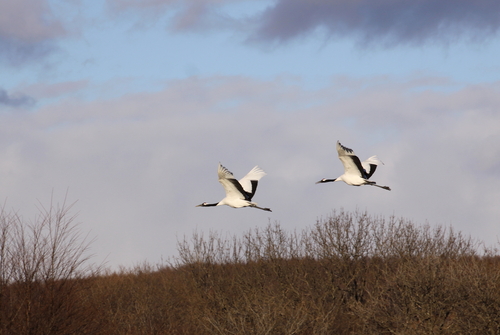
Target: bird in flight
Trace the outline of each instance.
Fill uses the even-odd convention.
[[[349,185],[355,186],[368,185],[379,187],[391,191],[390,187],[377,185],[376,182],[367,180],[374,174],[378,164],[384,164],[376,156],[372,156],[363,162],[356,156],[352,149],[345,147],[337,140],[337,146],[338,156],[344,167],[344,174],[335,179],[322,179],[315,184],[329,182],[342,181]]]
[[[219,163],[218,170],[218,178],[226,193],[226,197],[217,203],[207,203],[205,202],[195,207],[208,207],[226,205],[234,208],[251,207],[271,212],[271,209],[259,207],[257,203],[251,201],[257,189],[258,181],[267,174],[260,168],[256,166],[246,175],[241,179],[239,181],[235,179],[232,173],[226,168]]]

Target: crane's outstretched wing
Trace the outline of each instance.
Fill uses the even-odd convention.
[[[236,198],[249,200],[247,193],[242,187],[240,183],[236,180],[231,172],[226,168],[219,163],[218,170],[218,178],[220,182],[224,188],[226,193],[226,197],[231,198]]]
[[[266,174],[260,167],[256,166],[250,171],[250,172],[241,179],[239,181],[248,198],[250,201],[255,194],[257,188],[258,182],[262,177],[266,175]]]
[[[384,165],[384,163],[378,159],[379,158],[375,155],[368,158],[368,159],[361,163],[363,165],[362,166],[366,172],[366,179],[368,179],[372,176],[375,171],[377,167],[377,165],[381,164]]]
[[[345,174],[359,175],[363,178],[367,179],[367,174],[361,163],[359,159],[355,154],[353,150],[343,146],[338,140],[337,145],[338,156],[344,166]]]

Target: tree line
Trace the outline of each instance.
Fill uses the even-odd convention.
[[[16,212],[0,211],[0,334],[500,334],[500,258],[496,249],[485,247],[481,242],[455,231],[452,227],[417,225],[405,218],[372,216],[365,212],[336,211],[301,231],[287,231],[278,223],[270,223],[264,227],[251,229],[240,236],[228,236],[216,231],[197,232],[177,242],[178,255],[160,264],[142,264],[113,272],[91,262],[90,248],[92,241],[82,233],[71,212],[72,206],[64,204],[42,208],[34,222],[27,222]]]

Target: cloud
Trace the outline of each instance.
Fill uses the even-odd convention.
[[[133,265],[145,259],[151,262],[176,254],[176,241],[196,230],[206,232],[211,230],[235,234],[279,220],[285,229],[301,229],[313,225],[318,217],[327,216],[334,209],[365,210],[374,215],[406,217],[418,223],[445,224],[490,244],[497,241],[500,211],[495,201],[500,197],[500,177],[498,170],[500,153],[499,114],[494,112],[500,108],[500,82],[456,88],[455,84],[442,79],[396,80],[389,78],[338,78],[330,86],[316,90],[307,90],[283,80],[262,81],[243,77],[214,77],[177,80],[158,92],[130,94],[108,100],[90,101],[72,98],[56,101],[22,117],[0,115],[0,173],[3,195],[8,198],[7,204],[24,214],[33,207],[34,199],[47,200],[54,189],[56,200],[69,190],[69,200],[79,200],[76,206],[83,229],[98,237],[93,249],[100,259],[107,257],[111,265]],[[213,208],[194,208],[203,201],[216,202],[224,197],[224,192],[217,180],[217,162],[224,164],[237,176],[244,176],[255,164],[267,171],[253,200],[272,209],[272,213],[249,209]],[[353,187],[341,183],[314,185],[322,177],[338,177],[343,171],[335,150],[336,139],[352,149],[363,159],[375,154],[386,164],[378,168],[372,179],[392,188],[391,192],[372,187]]]
[[[55,38],[63,36],[66,32],[61,23],[53,14],[47,0],[21,0],[17,1],[4,1],[0,2],[0,60],[4,60],[10,65],[19,65],[45,57],[56,48],[53,42]]]
[[[500,27],[500,3],[495,0],[470,1],[466,0],[444,0],[440,1],[428,0],[407,1],[403,0],[315,0],[311,1],[293,0],[261,1],[255,4],[254,10],[249,11],[249,6],[242,0],[228,0],[224,1],[210,0],[151,0],[147,1],[127,0],[108,0],[109,8],[118,13],[132,9],[143,14],[148,12],[147,21],[167,13],[171,14],[170,29],[175,32],[183,32],[187,31],[204,32],[214,29],[227,29],[247,36],[247,41],[268,44],[280,44],[320,31],[333,38],[353,38],[362,46],[381,45],[387,47],[399,45],[420,45],[428,43],[450,44],[462,40],[481,42],[497,34]],[[232,15],[228,5],[234,8],[240,5],[248,11],[248,15],[236,17]]]
[[[169,29],[174,32],[191,32],[204,33],[208,31],[224,29],[240,31],[249,21],[242,22],[239,18],[232,17],[224,11],[226,5],[242,3],[247,2],[244,0],[150,0],[146,1],[130,0],[107,0],[108,7],[111,13],[122,13],[130,11],[141,14],[142,21],[135,26],[140,27],[147,25],[167,12],[172,14],[171,19],[168,25]]]
[[[0,89],[0,106],[2,105],[10,107],[24,107],[33,105],[35,103],[35,99],[29,96],[21,94],[10,95],[7,91],[1,88]]]
[[[22,90],[32,96],[38,99],[51,98],[60,98],[66,95],[75,94],[89,86],[89,80],[84,79],[82,80],[71,81],[67,81],[52,83],[37,83],[30,85],[22,87]]]
[[[500,2],[493,0],[481,0],[477,1],[459,0],[444,0],[440,1],[428,0],[409,1],[403,0],[362,0],[358,1],[344,0],[316,0],[312,1],[290,0],[278,0],[274,6],[268,8],[259,19],[259,28],[251,38],[259,41],[274,42],[285,42],[312,32],[319,28],[324,29],[328,35],[335,37],[355,37],[361,44],[382,44],[390,46],[401,44],[413,44],[417,45],[429,42],[439,42],[450,43],[462,38],[482,39],[497,33],[500,26]]]
[[[38,61],[45,58],[58,48],[50,41],[28,42],[4,38],[0,37],[0,61],[4,61],[7,65],[14,66],[20,66],[32,62]]]
[[[158,0],[142,1],[108,0],[111,9],[118,12],[130,9],[141,9],[143,13],[153,14],[158,16],[167,12],[172,13],[171,27],[174,32],[189,31],[205,32],[209,29],[226,29],[246,35],[249,42],[274,43],[284,43],[321,30],[329,37],[338,38],[353,38],[361,45],[381,45],[385,46],[406,45],[421,45],[427,43],[440,43],[449,44],[463,39],[481,41],[497,34],[500,26],[500,3],[495,0],[470,1],[466,0],[444,0],[440,1],[428,0],[409,1],[405,0],[315,0],[311,1],[293,0],[280,0],[267,2],[267,7],[262,7],[263,1],[254,1],[254,6],[260,10],[251,12],[245,17],[235,17],[230,15],[225,6],[242,4],[244,1],[232,0],[223,1],[209,0],[205,1],[197,0]]]

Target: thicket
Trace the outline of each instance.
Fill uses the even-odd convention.
[[[165,264],[155,265],[144,263],[133,268],[112,272],[87,266],[87,244],[82,243],[65,209],[43,214],[42,225],[33,224],[24,229],[18,216],[1,213],[2,231],[1,246],[0,324],[1,334],[500,334],[500,258],[496,250],[485,248],[481,243],[450,228],[418,226],[406,219],[373,217],[365,213],[334,212],[311,227],[300,231],[286,231],[277,223],[253,229],[239,237],[212,231],[207,234],[197,232],[178,242],[178,255]]]
[[[87,278],[94,276],[100,269],[87,264],[90,257],[88,250],[92,240],[88,241],[86,236],[82,236],[70,212],[72,206],[64,203],[60,206],[51,204],[48,209],[41,206],[38,214],[34,221],[27,221],[16,212],[7,212],[4,207],[0,208],[0,334],[85,334],[92,333],[99,327],[94,322],[92,312],[92,302],[88,300],[83,292],[89,289]]]

